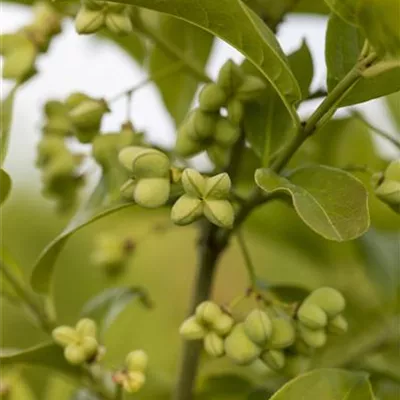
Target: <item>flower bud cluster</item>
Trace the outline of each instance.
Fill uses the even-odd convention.
[[[376,196],[381,200],[391,207],[392,209],[398,213],[400,213],[400,159],[391,162],[383,174],[378,174],[374,175],[373,179],[373,183]]]
[[[185,157],[192,156],[206,150],[211,160],[218,166],[225,166],[229,158],[231,146],[238,140],[240,133],[240,124],[243,118],[244,110],[243,103],[256,99],[265,88],[265,83],[258,77],[246,75],[233,61],[228,60],[223,66],[215,83],[209,83],[204,86],[199,96],[199,107],[190,114],[180,127],[178,131],[176,145],[176,152]],[[227,110],[227,117],[223,117],[220,112],[223,107]]]

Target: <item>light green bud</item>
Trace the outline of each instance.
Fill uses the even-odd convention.
[[[146,379],[144,374],[142,372],[136,371],[130,371],[132,372],[128,372],[125,376],[125,379],[123,379],[122,383],[124,390],[128,393],[135,393],[139,391],[142,387],[144,384]]]
[[[312,329],[300,323],[298,326],[299,331],[301,339],[309,346],[312,348],[320,348],[324,346],[326,344],[327,338],[326,334],[324,329]]]
[[[308,297],[300,307],[297,313],[298,319],[306,326],[312,329],[318,329],[322,328],[326,326],[328,320],[326,312],[318,305],[308,302]]]
[[[204,301],[197,306],[195,314],[196,318],[200,323],[205,324],[212,325],[217,322],[219,318],[223,315],[221,308],[215,303],[211,301]]]
[[[190,168],[186,168],[183,172],[181,177],[181,181],[184,189],[187,194],[191,196],[200,198],[202,197],[206,187],[206,181],[204,177],[196,170]]]
[[[175,145],[175,149],[176,153],[184,157],[189,157],[199,153],[204,150],[204,144],[201,142],[195,140],[190,137],[190,132],[193,126],[187,122],[181,125],[178,131]]]
[[[147,208],[155,208],[159,207],[163,205],[168,201],[170,192],[170,184],[169,179],[165,178],[145,178],[137,181],[133,193],[133,198],[136,203],[141,206]]]
[[[348,330],[348,323],[346,319],[340,314],[328,321],[328,332],[334,334],[338,335],[346,333]]]
[[[199,95],[199,105],[201,110],[208,112],[217,112],[220,108],[224,106],[227,100],[227,94],[217,84],[213,83],[209,83],[204,86]]]
[[[214,176],[206,179],[205,185],[205,189],[203,191],[205,198],[210,199],[217,200],[228,199],[231,188],[231,181],[229,175],[226,173],[221,173]]]
[[[267,349],[282,349],[288,347],[294,343],[296,335],[295,330],[292,323],[289,319],[285,318],[272,318],[271,323],[272,321],[272,333],[269,340],[267,344]]]
[[[223,356],[225,352],[224,349],[224,342],[222,338],[218,336],[215,332],[209,332],[211,333],[207,333],[204,339],[204,348],[207,353],[211,356],[215,357],[219,357]]]
[[[75,127],[79,130],[87,130],[98,129],[102,118],[105,113],[109,112],[107,104],[104,100],[89,99],[82,102],[75,107],[70,110],[69,115],[71,120]]]
[[[227,106],[228,119],[233,125],[238,126],[240,125],[243,119],[244,115],[244,107],[241,101],[237,99],[234,99],[230,100]]]
[[[120,35],[126,35],[132,32],[133,30],[132,24],[128,14],[124,13],[107,13],[105,17],[105,24],[108,29],[114,33]]]
[[[375,195],[382,201],[392,206],[396,206],[400,205],[400,181],[398,182],[393,180],[385,179],[375,190]]]
[[[175,224],[180,225],[186,225],[191,223],[201,217],[203,213],[203,203],[200,199],[187,195],[183,195],[176,201],[171,210],[171,219]]]
[[[47,117],[50,118],[56,116],[64,116],[68,113],[68,109],[65,104],[59,101],[55,100],[51,100],[47,102],[46,103],[44,107],[44,111]]]
[[[238,139],[240,135],[240,132],[237,126],[234,126],[227,118],[222,117],[218,119],[215,128],[215,141],[222,147],[231,147]]]
[[[245,102],[250,101],[256,100],[264,91],[266,89],[266,85],[264,81],[260,78],[256,76],[246,76],[243,83],[238,89],[236,93],[236,98]]]
[[[233,207],[228,200],[210,200],[206,199],[204,202],[204,209],[203,211],[206,218],[212,223],[220,227],[227,229],[231,229],[233,226],[235,216]]]
[[[53,117],[47,121],[43,128],[43,133],[46,135],[53,135],[57,136],[64,137],[68,135],[72,132],[72,127],[69,119],[65,116],[55,116]]]
[[[255,309],[249,313],[244,322],[244,328],[245,332],[252,341],[260,345],[264,345],[271,335],[272,331],[272,324],[271,320],[267,314],[263,311],[259,309]]]
[[[129,353],[126,358],[125,363],[128,370],[129,371],[136,371],[143,372],[147,369],[148,361],[148,357],[145,351],[141,350],[136,350]]]
[[[239,323],[233,328],[231,333],[227,336],[224,343],[226,355],[236,363],[242,365],[249,364],[259,357],[261,353],[261,348],[252,341],[249,338],[246,334],[244,328],[243,323]]]
[[[97,352],[99,346],[97,340],[93,337],[89,336],[85,336],[82,340],[82,341],[81,345],[84,351],[85,355],[85,360],[88,361],[93,359]]]
[[[227,60],[220,70],[218,75],[217,82],[218,86],[222,88],[228,95],[234,94],[237,89],[243,82],[244,78],[244,74],[238,65],[231,60]]]
[[[188,123],[189,124],[188,135],[194,140],[203,140],[211,137],[214,133],[215,128],[218,116],[218,114],[209,112],[202,111],[201,109],[196,109],[190,116]]]
[[[85,351],[82,346],[75,344],[70,344],[65,348],[64,353],[65,358],[70,364],[74,365],[78,365],[83,364],[86,360],[86,356]]]
[[[179,332],[182,337],[188,340],[194,340],[203,339],[206,333],[206,330],[196,318],[196,317],[192,316],[185,320],[180,327]]]
[[[305,302],[309,304],[314,304],[320,307],[324,311],[325,311],[329,318],[333,318],[334,317],[345,309],[346,302],[343,296],[340,292],[335,289],[328,287],[321,287],[312,292],[307,298]]]
[[[65,104],[69,110],[70,110],[76,107],[82,103],[87,100],[90,100],[90,97],[83,93],[79,92],[73,92],[75,93],[71,93],[67,98],[66,97]]]
[[[87,336],[95,338],[96,337],[97,327],[95,322],[91,319],[87,318],[82,318],[84,319],[80,319],[76,325],[76,330],[78,334],[82,337],[83,337]]]
[[[78,12],[75,19],[75,28],[78,34],[90,34],[95,32],[102,28],[105,22],[105,13],[101,10],[93,10],[82,6]]]
[[[233,318],[229,315],[224,313],[219,317],[218,317],[216,321],[214,322],[212,327],[214,332],[216,332],[218,335],[223,337],[229,334],[233,328],[234,322]]]
[[[54,341],[58,344],[64,347],[77,342],[79,340],[79,336],[77,332],[73,328],[66,326],[59,326],[52,331],[52,336]]]
[[[285,356],[283,352],[279,350],[267,350],[263,352],[262,353],[260,357],[263,362],[269,367],[274,370],[278,370],[282,369],[285,365]]]

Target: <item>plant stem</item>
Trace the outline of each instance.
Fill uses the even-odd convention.
[[[236,236],[244,258],[250,282],[250,286],[251,286],[253,290],[256,286],[256,277],[254,265],[250,256],[250,253],[247,246],[243,236],[242,232],[239,228],[236,232]]]

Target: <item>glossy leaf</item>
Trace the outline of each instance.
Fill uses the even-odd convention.
[[[12,183],[10,176],[2,169],[0,169],[0,206],[6,200],[9,194],[11,189]]]
[[[158,26],[159,32],[163,39],[171,43],[178,48],[198,66],[200,70],[203,70],[209,57],[213,41],[213,36],[201,29],[184,21],[165,15],[160,15]],[[175,122],[178,126],[185,117],[191,105],[193,98],[198,86],[198,79],[185,69],[181,69],[174,74],[169,75],[168,78],[157,81],[156,84],[162,96],[165,106]],[[167,66],[176,64],[179,60],[164,53],[160,47],[155,46],[150,56],[149,65],[150,74],[156,73]]]
[[[239,0],[220,0],[217,7],[214,0],[199,0],[188,5],[187,1],[183,0],[125,0],[126,3],[154,10],[174,16],[192,23],[217,36],[237,49],[251,61],[269,81],[273,87],[278,93],[294,120],[298,123],[298,117],[293,108],[293,104],[300,100],[301,94],[295,78],[289,67],[285,56],[274,35],[255,13]],[[236,22],[240,20],[240,26]]]
[[[1,109],[0,114],[0,165],[3,165],[5,158],[7,154],[9,139],[12,121],[13,107],[15,96],[19,85],[15,85],[11,90],[5,99],[1,102],[0,109]]]
[[[31,284],[34,290],[41,293],[49,293],[51,288],[52,275],[59,255],[69,239],[72,235],[86,226],[108,215],[116,212],[122,209],[132,205],[132,203],[117,202],[109,205],[101,205],[105,195],[104,190],[108,188],[100,180],[100,183],[86,205],[80,210],[63,231],[53,241],[49,243],[39,256],[33,268],[31,278]]]
[[[297,377],[286,384],[273,395],[270,400],[298,400],[302,398],[309,400],[375,400],[370,383],[366,374],[352,372],[339,369],[319,369]]]
[[[100,330],[102,334],[109,328],[118,316],[129,304],[132,300],[136,299],[140,301],[140,303],[146,307],[152,307],[152,302],[149,297],[147,291],[139,287],[119,287],[115,288],[107,289],[89,300],[83,307],[81,313],[82,317],[87,317],[93,319],[98,322],[100,326]]]
[[[356,64],[363,45],[364,39],[357,27],[350,25],[334,14],[332,14],[329,20],[326,38],[326,43],[325,54],[328,73],[327,78],[327,84],[329,93]],[[364,78],[357,82],[340,104],[341,107],[360,103],[392,93],[400,90],[400,68],[398,67],[371,78]]]
[[[72,366],[65,360],[62,347],[59,346],[51,342],[38,345],[25,350],[9,351],[2,350],[0,354],[0,361],[2,366],[13,365],[18,365],[39,366],[48,368],[68,375],[74,377],[79,377],[81,372],[80,368]]]
[[[367,192],[362,183],[348,173],[338,169],[322,166],[313,166],[296,169],[290,176],[290,180],[279,176],[267,169],[260,169],[256,171],[255,177],[257,185],[267,193],[281,192],[291,197],[294,208],[301,219],[314,231],[329,240],[342,241],[353,239],[365,233],[369,226],[369,216],[367,204]]]

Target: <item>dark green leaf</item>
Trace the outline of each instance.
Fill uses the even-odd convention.
[[[81,372],[81,368],[72,366],[65,360],[62,348],[54,343],[44,343],[25,350],[9,351],[2,350],[0,357],[1,366],[14,365],[18,365],[39,366],[48,368],[73,377],[79,377]]]
[[[272,396],[270,400],[298,400],[303,398],[309,400],[374,400],[372,389],[366,374],[356,373],[344,370],[336,369],[319,369],[297,377],[286,384]]]
[[[10,176],[2,169],[0,169],[0,206],[6,200],[9,194],[11,189],[12,183]]]
[[[246,379],[234,374],[227,374],[223,375],[217,375],[209,376],[203,385],[199,394],[195,400],[219,399],[222,400],[235,400],[244,399],[252,390],[252,384]]]
[[[314,231],[329,240],[342,241],[353,239],[365,233],[369,226],[369,216],[367,202],[367,191],[361,182],[345,171],[325,166],[313,166],[296,169],[290,176],[290,180],[279,176],[267,169],[260,169],[256,171],[255,178],[257,185],[267,193],[282,192],[291,197],[294,208],[301,219]]]
[[[387,104],[391,113],[392,118],[396,126],[398,136],[400,136],[400,92],[396,92],[389,95],[386,99]]]
[[[132,300],[137,299],[141,302],[141,304],[147,307],[152,307],[152,302],[149,297],[147,291],[139,287],[119,287],[115,288],[107,289],[89,300],[82,308],[82,317],[87,317],[93,319],[98,322],[100,326],[100,330],[103,335],[108,328],[109,328],[118,316]]]
[[[294,7],[293,12],[305,13],[314,14],[329,14],[330,10],[328,6],[323,1],[307,0],[300,0],[296,6]]]
[[[184,21],[165,15],[160,15],[159,22],[159,34],[162,35],[163,39],[171,43],[178,48],[198,66],[200,70],[203,70],[209,57],[213,41],[213,36],[201,29]],[[174,120],[176,125],[179,125],[185,117],[190,107],[199,82],[195,76],[186,70],[180,70],[173,74],[169,75],[168,78],[157,81],[156,84],[162,96],[165,105]],[[170,65],[176,64],[179,60],[164,53],[160,47],[155,46],[150,56],[149,68],[150,74],[154,74]]]
[[[307,297],[310,292],[308,289],[301,287],[297,286],[281,285],[271,285],[268,290],[274,294],[281,300],[288,303],[299,302],[303,300]]]
[[[330,92],[356,64],[364,41],[363,37],[357,28],[347,23],[333,13],[329,20],[326,38],[326,61],[328,73],[327,81],[328,91]],[[375,77],[361,79],[350,91],[340,104],[341,107],[360,103],[392,93],[400,90],[400,68],[394,68]]]
[[[200,0],[189,3],[185,0],[125,0],[127,3],[172,15],[196,25],[226,41],[246,56],[264,75],[278,93],[290,113],[291,117],[298,123],[298,117],[293,108],[293,104],[300,100],[301,94],[297,82],[290,69],[287,60],[274,35],[254,12],[239,0],[219,0],[217,6],[214,0]]]
[[[5,158],[7,154],[9,140],[9,136],[11,128],[12,121],[13,107],[15,95],[19,85],[15,85],[11,90],[6,98],[1,102],[0,111],[1,116],[0,121],[0,156],[0,165],[3,165]]]

